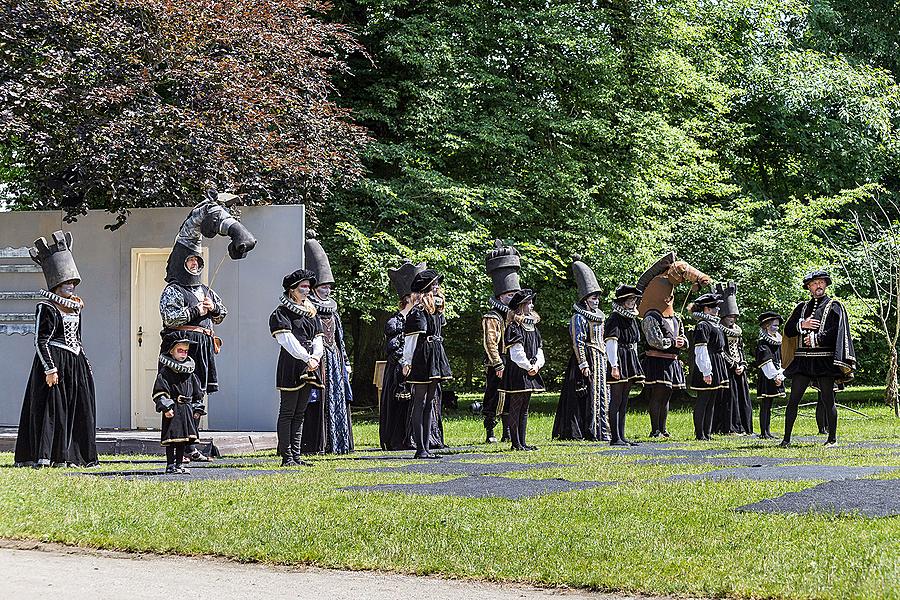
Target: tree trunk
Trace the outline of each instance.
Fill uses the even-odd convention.
[[[900,417],[900,387],[898,387],[898,352],[896,347],[892,347],[890,353],[889,367],[886,380],[886,386],[885,395],[886,403],[894,408],[895,417]]]
[[[365,320],[361,318],[359,311],[351,310],[348,314],[349,325],[348,329],[353,339],[353,343],[351,359],[353,364],[352,388],[355,406],[376,406],[378,402],[377,396],[377,389],[373,382],[376,361],[385,359],[384,327],[389,315],[383,312],[378,312],[374,320]]]

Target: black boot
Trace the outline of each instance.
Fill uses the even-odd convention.
[[[486,429],[486,436],[485,443],[492,444],[497,443],[498,441],[494,433],[494,429],[495,428],[491,427]]]

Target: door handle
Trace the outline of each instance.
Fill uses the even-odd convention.
[[[142,341],[143,333],[142,326],[139,326],[139,328],[137,332],[137,339],[139,347],[143,346],[142,345]]]

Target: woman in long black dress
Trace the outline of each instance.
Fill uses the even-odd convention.
[[[85,303],[74,292],[81,280],[71,252],[72,236],[70,232],[56,231],[48,245],[46,238],[39,238],[30,250],[31,258],[42,267],[49,291],[39,290],[44,299],[37,304],[35,318],[35,355],[24,398],[15,450],[15,464],[19,466],[92,466],[98,463],[96,446],[95,391],[92,370],[82,346],[82,326],[81,313]]]
[[[729,383],[727,366],[724,356],[726,342],[724,334],[719,324],[718,314],[722,298],[719,294],[709,293],[696,298],[692,306],[693,316],[699,321],[694,330],[694,367],[692,371],[691,386],[698,392],[693,415],[696,440],[711,440],[714,411],[716,400],[721,393],[727,393]]]
[[[782,336],[779,330],[784,317],[772,311],[759,314],[758,320],[760,331],[755,353],[756,365],[760,371],[757,382],[757,397],[760,403],[760,432],[759,437],[763,439],[775,439],[770,430],[772,404],[775,398],[782,398],[786,396],[784,385],[784,370],[782,366]]]
[[[528,288],[516,292],[510,302],[506,328],[504,334],[504,344],[508,357],[500,390],[505,393],[509,408],[511,450],[537,450],[536,446],[526,444],[526,434],[529,404],[532,393],[544,391],[544,385],[539,372],[545,363],[541,337],[536,325],[533,303],[535,293]]]
[[[606,349],[604,342],[604,323],[606,316],[600,308],[600,287],[592,270],[576,255],[571,266],[578,291],[578,301],[573,306],[573,314],[570,320],[569,333],[572,349],[561,391],[552,431],[553,439],[572,440],[610,441],[608,412],[609,406],[609,388],[607,384]]]
[[[430,452],[430,435],[433,425],[433,411],[435,406],[440,406],[441,383],[451,379],[452,375],[443,344],[442,330],[446,319],[434,300],[444,276],[431,269],[426,269],[413,277],[410,290],[414,293],[414,306],[407,317],[404,326],[404,348],[402,360],[402,371],[411,387],[411,407],[410,426],[416,449],[415,458],[437,458],[438,456]]]
[[[166,473],[186,474],[190,472],[182,465],[186,446],[197,441],[199,436],[196,424],[205,412],[203,402],[204,394],[202,385],[195,371],[195,362],[189,356],[190,345],[196,342],[177,330],[166,334],[162,341],[163,352],[158,359],[160,366],[152,394],[157,412],[162,413],[161,430],[161,443],[166,449],[167,462]]]
[[[404,341],[404,329],[406,318],[413,307],[411,284],[415,275],[425,269],[425,264],[414,265],[411,261],[406,260],[399,268],[388,270],[389,279],[399,297],[398,311],[387,320],[384,328],[387,358],[383,377],[379,417],[379,433],[381,448],[385,450],[408,450],[414,448],[409,424],[410,406],[409,390],[405,384],[402,372],[402,364]]]
[[[621,285],[616,289],[612,314],[605,320],[605,344],[608,363],[607,378],[610,389],[610,403],[609,416],[611,445],[639,445],[625,437],[625,422],[630,391],[633,385],[642,383],[645,379],[639,358],[638,347],[641,337],[638,311],[636,307],[642,293],[634,286]]]

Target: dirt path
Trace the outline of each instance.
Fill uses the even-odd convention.
[[[419,577],[378,572],[339,571],[308,567],[292,568],[238,563],[216,558],[194,558],[93,550],[37,542],[0,540],[0,575],[4,597],[20,600],[62,598],[69,600],[127,599],[134,600],[187,597],[221,600],[243,600],[257,598],[264,600],[298,599],[303,600],[392,600],[398,598],[427,598],[431,600],[455,600],[463,598],[509,600],[560,598],[564,600],[637,600],[634,596],[603,594],[557,589],[541,589],[525,586],[441,579],[436,577]],[[652,600],[644,595],[640,600]]]

